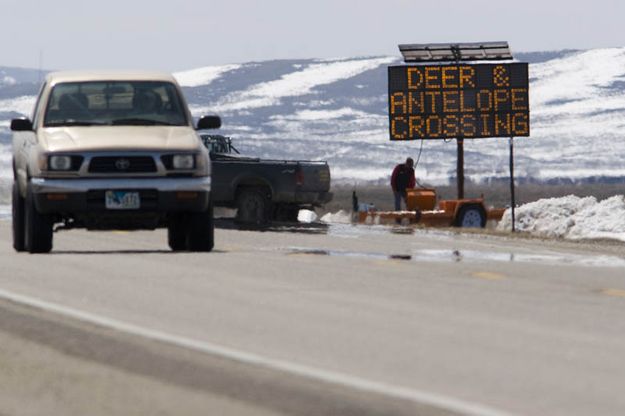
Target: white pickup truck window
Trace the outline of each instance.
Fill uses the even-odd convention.
[[[175,86],[169,82],[123,81],[112,81],[110,82],[80,82],[62,83],[55,85],[51,92],[45,115],[44,126],[48,127],[61,126],[118,125],[187,125],[187,118]]]

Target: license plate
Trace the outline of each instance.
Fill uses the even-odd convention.
[[[116,191],[106,191],[105,196],[105,205],[106,209],[140,209],[140,198],[138,192]]]

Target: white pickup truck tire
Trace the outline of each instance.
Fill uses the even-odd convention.
[[[12,221],[13,243],[14,249],[18,252],[23,252],[25,249],[25,209],[25,199],[20,195],[17,184],[13,184],[12,191]]]
[[[168,243],[172,251],[190,251],[205,252],[212,251],[214,244],[214,230],[213,207],[211,202],[206,212],[198,213],[189,213],[178,215],[170,219],[168,226]]]
[[[51,216],[39,213],[35,205],[34,196],[30,185],[27,190],[27,195],[25,201],[24,220],[25,248],[30,253],[46,253],[51,251],[53,238],[53,224]]]
[[[214,228],[213,207],[212,203],[209,203],[209,207],[206,212],[200,213],[193,213],[189,214],[187,237],[187,247],[188,251],[206,252],[212,251],[214,244]]]

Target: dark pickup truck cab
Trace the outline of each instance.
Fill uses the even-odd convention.
[[[279,221],[296,221],[300,209],[305,208],[311,209],[323,205],[332,199],[330,188],[330,170],[326,161],[305,161],[271,160],[241,156],[228,137],[211,134],[200,134],[201,138],[209,151],[212,163],[212,198],[215,205],[237,209],[237,222],[261,224],[274,220]]]

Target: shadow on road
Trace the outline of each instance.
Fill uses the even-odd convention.
[[[248,231],[271,232],[300,233],[305,234],[327,234],[329,228],[328,224],[320,223],[305,223],[283,222],[274,222],[265,225],[249,224],[242,224],[238,223],[232,219],[222,219],[215,219],[215,227],[221,229]]]
[[[133,249],[135,250],[58,250],[47,253],[50,255],[109,255],[142,254],[172,254],[191,253],[195,254],[228,253],[228,251],[222,250],[213,250],[209,252],[200,253],[202,252],[177,251],[173,251],[165,249],[161,250],[145,249],[147,250],[139,250]]]

